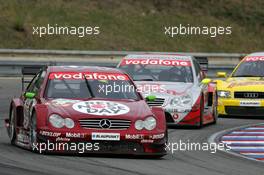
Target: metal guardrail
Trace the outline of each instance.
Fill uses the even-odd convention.
[[[99,56],[122,56],[130,54],[179,54],[197,56],[208,57],[227,58],[240,58],[245,56],[247,54],[243,53],[212,53],[192,52],[156,52],[136,51],[93,51],[73,50],[43,50],[23,49],[0,49],[0,55],[3,54],[17,54],[44,55],[80,55]]]
[[[189,52],[191,53],[183,52],[147,52],[125,51],[91,51],[69,50],[43,50],[21,49],[0,49],[0,57],[3,59],[0,59],[0,75],[8,76],[19,75],[21,74],[21,67],[31,65],[45,65],[50,63],[50,61],[46,61],[45,57],[53,57],[57,59],[52,60],[58,65],[81,65],[85,64],[87,65],[106,66],[115,67],[116,63],[124,56],[130,54],[179,54],[196,56],[203,57],[207,57],[209,61],[209,76],[215,74],[218,70],[222,70],[230,72],[234,67],[246,54],[242,53],[205,53]],[[82,59],[79,61],[73,61],[77,57]],[[67,60],[65,59],[73,56],[73,59]],[[31,57],[30,61],[26,60]],[[11,57],[13,59],[8,59]]]

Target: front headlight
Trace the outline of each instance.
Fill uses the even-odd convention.
[[[189,95],[185,95],[183,96],[182,97],[182,103],[184,106],[189,105],[193,104],[192,103],[192,97]]]
[[[187,94],[187,95],[180,96],[176,97],[173,98],[170,103],[172,106],[177,106],[175,107],[180,106],[182,107],[189,106],[192,104],[192,98],[191,96]]]
[[[70,129],[74,127],[74,125],[75,125],[73,120],[69,118],[65,118],[65,119],[60,116],[61,115],[56,114],[52,114],[51,116],[50,114],[49,121],[53,127],[57,128],[61,128],[65,126],[66,127]]]
[[[217,93],[218,97],[225,98],[230,98],[231,96],[231,92],[229,91],[217,91]]]
[[[64,121],[66,127],[71,129],[72,128],[74,127],[74,121],[73,120],[69,118],[65,118]]]
[[[58,128],[62,128],[64,125],[64,119],[58,115],[57,114],[53,114],[49,117],[49,121],[53,127]]]
[[[142,130],[144,127],[144,122],[141,120],[137,120],[135,123],[135,128],[138,130]]]
[[[179,106],[181,104],[181,100],[180,97],[174,97],[171,101],[171,105],[175,106]]]
[[[154,117],[150,116],[151,117],[147,117],[144,121],[142,120],[137,120],[135,123],[135,128],[138,130],[142,130],[144,128],[148,130],[153,130],[156,126],[156,119]]]
[[[156,119],[155,118],[151,116],[151,117],[146,118],[144,122],[144,127],[148,130],[153,130],[156,126]]]

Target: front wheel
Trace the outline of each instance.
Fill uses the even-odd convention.
[[[35,148],[37,148],[37,132],[36,130],[37,126],[36,119],[36,115],[37,114],[33,113],[31,118],[30,127],[29,139],[30,143],[30,149],[31,147],[32,151],[36,151]]]
[[[9,133],[10,141],[12,145],[15,145],[16,137],[16,124],[15,120],[16,122],[15,114],[15,110],[12,108],[10,112],[9,121]]]

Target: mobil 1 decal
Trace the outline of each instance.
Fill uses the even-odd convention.
[[[130,110],[128,106],[116,102],[108,101],[102,101],[96,100],[93,100],[89,101],[84,101],[76,103],[73,105],[73,109],[79,112],[87,114],[98,115],[120,115],[128,113]]]

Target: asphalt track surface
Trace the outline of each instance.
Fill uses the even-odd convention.
[[[3,119],[7,116],[9,103],[10,99],[15,95],[19,95],[21,88],[20,79],[14,78],[0,78],[0,175],[22,175],[26,174],[28,175],[35,174],[42,175],[47,174],[86,175],[92,174],[99,175],[137,174],[140,175],[173,175],[177,174],[182,175],[218,175],[222,174],[229,175],[252,175],[264,175],[264,164],[238,157],[222,152],[218,152],[214,154],[207,151],[178,151],[173,154],[170,153],[162,159],[149,159],[133,158],[110,156],[112,157],[96,156],[70,156],[48,155],[41,155],[16,147],[10,145],[4,126]],[[178,128],[169,130],[169,142],[187,141],[194,142],[206,142],[211,135],[219,131],[230,128],[248,124],[255,124],[264,121],[259,119],[238,119],[220,118],[217,125],[209,125],[200,130],[188,128]]]

